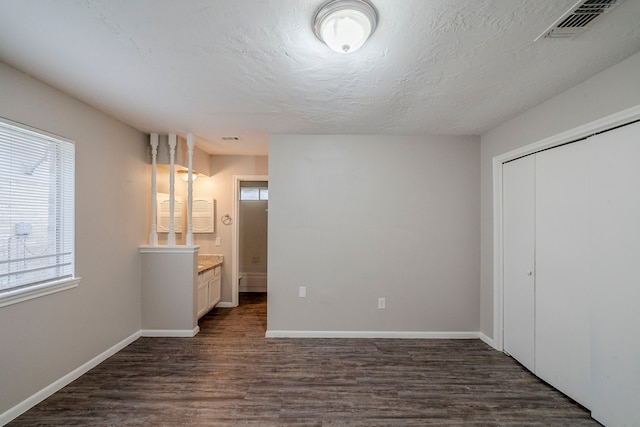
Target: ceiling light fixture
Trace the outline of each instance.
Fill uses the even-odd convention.
[[[320,7],[315,15],[313,25],[316,36],[334,51],[341,53],[352,53],[361,47],[375,30],[377,26],[378,16],[377,12],[373,5],[367,0],[332,0]]]
[[[188,181],[188,170],[178,170],[177,173],[182,179],[183,180],[186,182]],[[194,181],[198,178],[199,174],[198,172],[192,171],[192,181]]]

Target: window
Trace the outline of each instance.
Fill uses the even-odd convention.
[[[240,201],[251,201],[264,200],[268,200],[268,188],[262,188],[244,187],[240,189]]]
[[[0,306],[6,305],[76,286],[79,280],[74,278],[74,168],[75,146],[73,142],[5,120],[0,120]]]

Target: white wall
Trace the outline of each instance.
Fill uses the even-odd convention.
[[[479,141],[477,137],[330,136],[275,135],[270,138],[269,159],[269,244],[268,331],[371,331],[452,332],[479,331]],[[377,310],[378,297],[386,297],[387,309]],[[307,286],[307,298],[298,298],[298,286]]]
[[[0,62],[0,116],[76,140],[76,274],[82,278],[79,288],[0,308],[0,415],[7,410],[141,329],[140,298],[141,262],[137,246],[144,243],[147,235],[147,197],[149,185],[149,174],[145,162],[147,138],[144,134]]]
[[[492,164],[493,157],[585,124],[606,116],[640,104],[640,85],[637,80],[640,73],[640,52],[624,61],[606,70],[483,135],[481,139],[481,196],[482,200],[481,215],[482,219],[481,234],[481,319],[480,330],[489,337],[493,337],[493,217]]]

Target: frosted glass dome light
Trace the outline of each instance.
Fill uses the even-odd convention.
[[[178,170],[177,172],[178,176],[180,176],[186,183],[188,180],[188,170]],[[198,172],[192,171],[192,181],[195,181],[198,177]]]
[[[318,10],[314,19],[314,30],[317,37],[333,50],[339,53],[350,53],[359,49],[376,29],[378,17],[377,12],[371,3],[365,0],[331,0]]]

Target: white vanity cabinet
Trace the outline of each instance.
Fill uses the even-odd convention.
[[[197,288],[197,316],[200,318],[213,308],[220,300],[221,280],[221,270],[222,266],[218,264],[218,266],[208,269],[202,272],[198,273]]]

